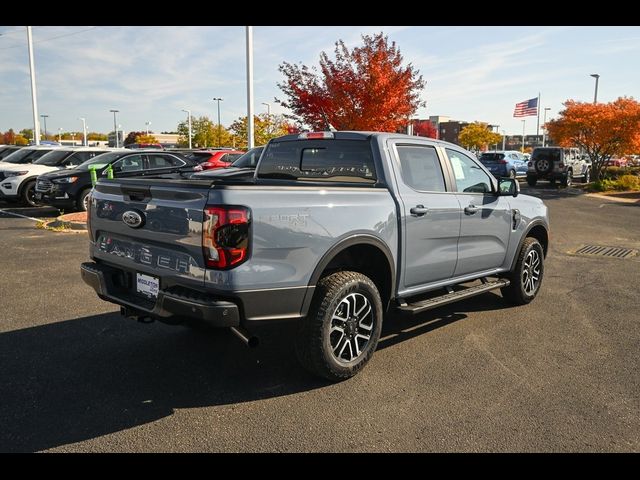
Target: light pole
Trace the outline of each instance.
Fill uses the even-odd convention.
[[[150,120],[149,122],[148,120],[146,123],[145,121],[146,129],[146,136],[149,136],[149,127],[151,124]]]
[[[266,102],[262,102],[261,104],[267,106],[267,114],[269,118],[271,114],[270,113],[271,103]]]
[[[493,125],[490,127],[495,127],[496,129],[496,133],[500,134],[499,133],[499,125]],[[494,151],[498,151],[497,150],[498,143],[495,143]]]
[[[594,102],[592,103],[597,104],[598,83],[600,75],[598,74],[591,74],[590,76],[594,78],[595,78],[595,83]]]
[[[525,119],[521,120],[523,125],[522,142],[522,153],[524,153],[525,145]]]
[[[506,131],[504,130],[502,130],[503,137],[502,140],[502,150],[505,151],[505,145],[506,135]]]
[[[46,118],[50,117],[48,116],[50,115],[41,114],[40,117],[43,118],[44,126],[44,139],[47,140],[47,135]]]
[[[254,147],[254,129],[253,106],[253,35],[252,26],[246,26],[246,63],[247,85],[247,148],[250,149]]]
[[[192,147],[192,131],[191,114],[191,110],[182,109],[182,111],[187,113],[188,115],[188,144],[190,150]]]
[[[545,107],[544,109],[543,122],[543,147],[546,147],[546,136],[547,132],[546,123],[546,117],[547,111],[548,111],[552,108],[548,107]]]
[[[221,128],[220,105],[220,101],[223,101],[223,99],[218,97],[214,97],[212,100],[217,102],[218,125],[218,147],[221,147]]]
[[[63,128],[61,127],[58,128],[59,134],[58,142],[61,142],[61,135]]]
[[[40,145],[40,131],[36,89],[35,74],[33,47],[31,26],[27,26],[28,54],[29,58],[30,74],[32,98],[32,106],[34,126],[33,137],[35,145]]]
[[[86,119],[83,117],[79,117],[79,120],[81,120],[83,124],[83,146],[87,146],[87,136],[86,123]]]
[[[116,116],[117,113],[119,113],[119,110],[111,109],[110,112],[112,112],[114,117],[114,123],[115,143],[115,147],[117,148],[119,147],[118,130]]]

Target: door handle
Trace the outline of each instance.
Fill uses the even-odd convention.
[[[471,204],[464,209],[465,214],[470,215],[472,215],[478,212],[479,210],[479,208],[472,204]]]
[[[427,208],[422,205],[418,205],[410,209],[410,213],[415,216],[422,216],[428,213],[428,208]]]

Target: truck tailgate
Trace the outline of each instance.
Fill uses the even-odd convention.
[[[165,288],[177,282],[199,286],[203,285],[205,269],[202,248],[202,231],[203,211],[212,181],[119,179],[115,180],[101,180],[94,190],[90,207],[91,230],[95,247],[93,251],[95,258],[129,270],[161,277],[161,289]]]

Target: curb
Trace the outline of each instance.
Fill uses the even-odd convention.
[[[585,196],[614,202],[625,203],[638,204],[640,203],[640,199],[626,198],[617,197],[612,195],[607,195],[596,193],[586,193]]]

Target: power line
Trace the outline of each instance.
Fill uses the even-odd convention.
[[[64,37],[86,32],[100,27],[98,26],[94,26],[89,28],[78,31],[72,32],[51,37],[44,39],[38,40],[33,42],[34,44],[38,44],[52,40]],[[12,49],[21,47],[24,45],[17,45],[13,46],[0,48],[0,50]]]

